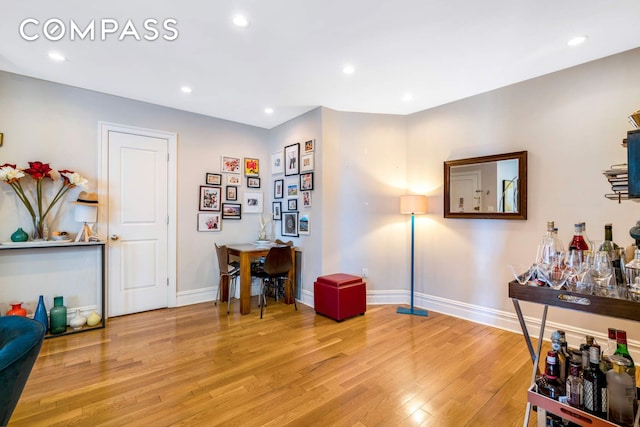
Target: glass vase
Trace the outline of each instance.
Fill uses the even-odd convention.
[[[33,229],[32,240],[36,241],[44,239],[44,235],[43,224],[39,216],[37,216],[32,218],[33,225]]]
[[[34,320],[38,321],[43,324],[46,332],[49,328],[48,325],[49,325],[47,313],[43,297],[44,296],[40,295],[34,316]]]
[[[63,296],[55,296],[54,299],[54,305],[50,311],[50,316],[51,334],[58,334],[66,332],[67,324],[67,308],[63,304]]]
[[[5,313],[9,316],[19,316],[26,317],[27,313],[26,309],[22,307],[22,302],[15,302],[10,303],[10,304],[12,308]]]

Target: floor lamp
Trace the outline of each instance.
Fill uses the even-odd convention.
[[[415,214],[424,214],[427,210],[427,200],[426,196],[418,195],[407,195],[401,196],[400,203],[400,213],[405,214],[411,214],[411,304],[410,308],[402,307],[397,307],[397,313],[404,314],[409,314],[421,316],[426,316],[429,314],[426,310],[414,308],[414,221]]]

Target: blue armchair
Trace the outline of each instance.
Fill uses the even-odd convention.
[[[44,326],[39,322],[28,318],[17,316],[5,316],[0,318],[0,426],[6,426],[17,404],[41,348],[45,333]]]

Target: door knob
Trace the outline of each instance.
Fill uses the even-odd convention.
[[[111,235],[110,238],[111,240],[115,241],[119,240],[119,236],[115,234],[113,235]]]

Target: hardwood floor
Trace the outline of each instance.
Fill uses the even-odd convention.
[[[46,340],[9,426],[263,426],[522,426],[531,365],[524,340],[520,335],[431,312],[428,318],[396,314],[394,306],[369,306],[366,314],[339,323],[316,314],[311,308],[300,304],[297,313],[292,306],[270,301],[263,320],[255,308],[249,316],[240,316],[236,300],[228,317],[225,306],[206,303],[109,319],[107,328]]]

